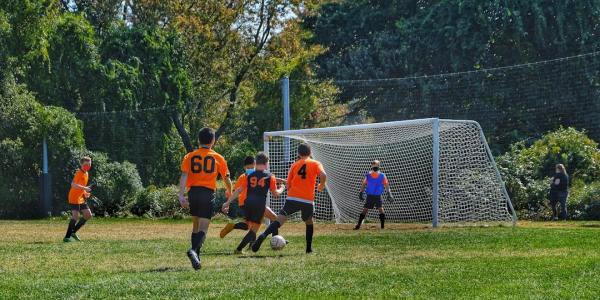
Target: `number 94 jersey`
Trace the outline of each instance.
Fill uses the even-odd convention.
[[[181,164],[181,171],[188,174],[186,185],[188,189],[193,186],[198,187],[203,187],[214,190],[216,189],[216,181],[219,175],[223,178],[229,176],[229,171],[225,159],[219,154],[211,149],[201,148],[185,155]]]

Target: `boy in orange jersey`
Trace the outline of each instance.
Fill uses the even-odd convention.
[[[241,182],[240,186],[228,200],[223,205],[222,209],[226,214],[229,210],[229,205],[236,197],[242,193],[246,193],[246,202],[244,206],[245,215],[245,219],[249,227],[249,231],[240,243],[234,253],[241,254],[244,247],[255,240],[256,234],[260,228],[263,218],[266,214],[267,206],[266,207],[267,198],[269,191],[274,197],[278,197],[285,190],[285,186],[278,187],[277,181],[274,175],[267,171],[269,159],[265,153],[259,152],[256,158],[256,170],[245,177],[245,180]]]
[[[296,212],[300,211],[302,219],[306,225],[306,253],[312,253],[312,239],[314,230],[313,219],[315,191],[315,185],[319,177],[320,182],[317,188],[319,192],[324,191],[327,176],[321,163],[310,158],[311,152],[310,145],[303,143],[298,146],[298,154],[300,158],[292,165],[289,172],[287,181],[288,189],[287,198],[284,205],[277,216],[277,220],[271,223],[269,227],[260,235],[256,239],[252,246],[252,251],[257,252],[265,238],[283,225],[289,216]]]
[[[191,237],[191,248],[187,251],[187,255],[194,269],[198,271],[201,267],[199,253],[206,236],[210,221],[213,215],[213,206],[215,198],[216,182],[219,174],[226,185],[226,192],[231,193],[232,185],[226,161],[221,155],[212,150],[215,142],[215,133],[213,129],[209,128],[203,128],[199,131],[198,138],[200,148],[185,155],[182,162],[181,167],[182,174],[180,180],[179,200],[182,207],[189,208],[192,216],[193,227]],[[188,190],[188,200],[184,196],[185,190]]]
[[[88,172],[91,169],[92,161],[90,157],[85,156],[80,159],[80,167],[76,172],[71,184],[71,187],[68,196],[68,201],[72,214],[66,234],[63,240],[65,242],[80,241],[80,239],[76,233],[88,220],[92,218],[92,214],[90,209],[86,202],[86,200],[90,195],[91,188],[87,185],[89,177]],[[80,220],[80,212],[83,213],[83,218]]]
[[[235,184],[233,189],[237,190],[242,187],[248,176],[254,172],[256,167],[255,158],[251,156],[247,156],[244,161],[244,172],[238,178]],[[239,222],[234,224],[229,222],[220,232],[220,237],[223,238],[233,230],[235,229],[244,230],[244,231],[248,230],[248,222]],[[238,201],[238,206],[242,212],[245,212],[244,208],[246,197],[246,190],[242,190],[237,197]],[[271,209],[267,206],[264,212],[264,217],[271,221],[275,221],[277,216]],[[277,184],[284,182],[281,179],[277,179]],[[272,234],[276,235],[279,233],[275,232]],[[223,208],[225,205],[223,203]]]

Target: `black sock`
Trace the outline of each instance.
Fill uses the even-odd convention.
[[[273,229],[272,236],[274,236],[279,235],[278,231],[279,227],[277,227]]]
[[[244,230],[248,230],[248,224],[244,222],[239,222],[235,224],[233,228],[236,229]]]
[[[278,232],[278,228],[281,226],[279,222],[277,221],[273,221],[275,222],[272,222],[262,235],[266,237],[267,236],[270,234],[273,234],[274,232]]]
[[[356,226],[356,228],[360,228],[361,225],[366,215],[367,214],[360,214],[358,222]]]
[[[75,226],[73,230],[73,233],[77,232],[82,226],[84,226],[87,220],[83,218],[79,220],[79,221]]]
[[[67,231],[65,237],[66,238],[70,238],[73,232],[74,228],[76,224],[76,220],[72,219],[70,219]]]
[[[206,233],[202,231],[197,232],[199,233],[192,233],[191,237],[192,243],[192,249],[194,249],[198,254],[200,249],[201,248],[205,238]]]
[[[382,230],[384,227],[385,219],[385,215],[384,213],[380,213],[379,216]]]
[[[237,248],[238,251],[242,251],[245,246],[252,242],[256,239],[256,233],[252,231],[249,231],[240,243]]]
[[[306,253],[308,253],[312,252],[312,242],[314,230],[314,225],[312,224],[310,225],[306,225]]]

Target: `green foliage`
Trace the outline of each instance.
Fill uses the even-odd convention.
[[[134,215],[152,218],[163,217],[180,217],[184,215],[184,211],[181,207],[177,199],[178,187],[176,186],[169,186],[162,188],[158,188],[154,186],[150,186],[138,194],[134,202],[128,210]]]
[[[582,217],[586,216],[585,205],[579,203],[589,203],[589,196],[581,191],[591,189],[588,185],[596,185],[600,176],[600,151],[597,143],[587,137],[585,133],[572,128],[562,128],[556,131],[548,133],[528,147],[523,143],[518,143],[512,146],[511,150],[497,158],[498,165],[516,210],[520,211],[527,216],[538,217],[548,214],[547,203],[550,182],[550,178],[554,175],[554,169],[556,164],[560,163],[564,164],[570,176],[571,190],[570,204],[574,210],[580,210],[576,215]]]
[[[90,183],[93,185],[91,194],[99,200],[99,204],[95,209],[95,213],[102,215],[114,215],[127,213],[127,208],[133,204],[138,196],[143,190],[143,186],[139,175],[135,165],[128,162],[113,162],[109,161],[106,155],[101,153],[96,153],[92,155],[93,163],[93,171],[90,175]]]

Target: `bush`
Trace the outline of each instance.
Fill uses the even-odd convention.
[[[586,185],[582,184],[576,188],[573,188],[568,200],[569,216],[574,219],[589,220],[600,220],[600,181]]]
[[[136,196],[136,201],[132,204],[129,210],[134,215],[152,218],[159,217],[179,217],[184,215],[184,211],[179,204],[177,196],[178,191],[178,187],[174,186],[169,186],[162,188],[157,188],[154,186],[150,186]]]
[[[96,214],[111,215],[123,214],[127,213],[127,208],[131,206],[135,201],[139,193],[143,191],[142,183],[135,165],[128,162],[109,162],[105,154],[99,153],[92,154],[93,166],[90,176],[90,182],[92,185],[92,194],[98,200],[98,204],[94,207]]]
[[[554,166],[558,163],[564,164],[570,176],[570,214],[578,218],[586,218],[591,215],[587,213],[592,207],[591,203],[584,207],[580,205],[583,198],[592,196],[579,196],[583,190],[589,189],[593,185],[599,184],[600,174],[600,151],[596,142],[587,137],[585,133],[572,128],[562,128],[545,135],[529,147],[521,142],[512,145],[510,151],[497,158],[498,166],[505,182],[512,201],[521,218],[539,219],[549,217],[551,213],[547,205],[551,177],[554,173]]]

